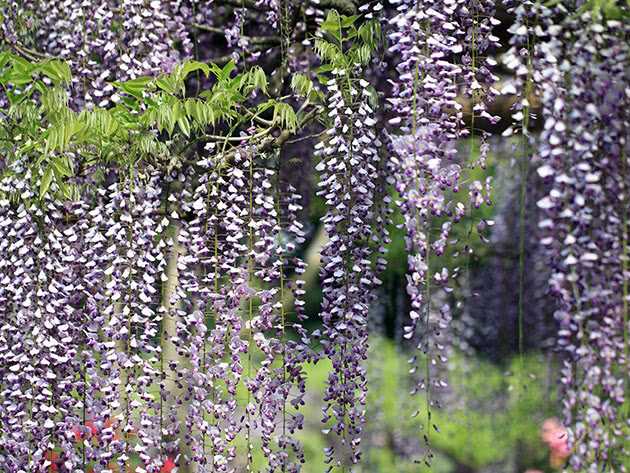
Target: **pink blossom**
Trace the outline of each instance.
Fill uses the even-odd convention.
[[[548,446],[550,450],[550,463],[554,468],[558,468],[562,466],[569,455],[570,451],[567,440],[568,440],[566,428],[555,418],[550,418],[545,420],[542,427],[541,438]]]

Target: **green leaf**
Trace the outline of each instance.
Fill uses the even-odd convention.
[[[119,126],[118,122],[108,113],[105,115],[104,122],[104,127],[103,131],[105,136],[110,137],[114,135],[118,130]]]
[[[338,42],[341,42],[341,18],[336,10],[332,9],[329,12],[324,22],[320,26],[323,32],[327,33],[334,37]]]
[[[0,81],[4,84],[24,85],[32,82],[32,75],[36,70],[38,66],[29,62],[23,58],[5,52],[5,59],[7,62],[7,71],[0,77]]]
[[[1,68],[8,64],[11,59],[11,55],[12,56],[8,51],[3,51],[1,52],[0,53],[0,68]]]
[[[221,71],[221,75],[220,80],[228,80],[230,77],[231,73],[235,68],[236,66],[234,60],[230,60],[222,69]]]
[[[19,86],[29,84],[32,80],[30,74],[28,75],[16,73],[11,73],[6,76],[6,82],[4,83],[10,83],[14,85]]]
[[[45,146],[44,155],[48,155],[50,152],[54,151],[57,146],[58,138],[59,133],[57,127],[51,126],[48,131],[45,141]]]
[[[247,85],[253,89],[251,90],[261,90],[267,96],[267,87],[268,83],[266,75],[263,69],[259,66],[254,66],[251,70],[247,72]]]
[[[125,95],[121,96],[121,103],[129,110],[137,111],[139,108],[139,100],[135,97],[133,97],[128,95]]]
[[[185,112],[187,116],[197,120],[198,117],[198,113],[197,104],[198,100],[194,99],[188,99],[183,102]]]
[[[190,137],[190,124],[188,119],[186,116],[182,116],[177,119],[177,123],[179,127],[186,137]]]
[[[353,51],[353,57],[355,58],[355,62],[357,62],[364,65],[368,64],[371,58],[372,54],[371,48],[368,45],[364,44],[357,49]]]
[[[55,176],[60,177],[69,177],[73,175],[73,173],[69,163],[66,157],[62,157],[58,156],[51,162],[55,172]]]
[[[58,60],[49,60],[39,64],[39,71],[46,75],[56,83],[69,85],[71,81],[71,71],[69,65],[65,62]]]
[[[171,104],[163,104],[158,110],[158,126],[160,131],[166,129],[169,135],[172,135],[177,119],[175,115],[176,111]]]
[[[46,85],[43,81],[39,80],[38,80],[34,82],[33,87],[41,94],[46,94],[47,89],[48,89]]]
[[[344,61],[344,57],[343,53],[338,45],[333,44],[323,39],[317,39],[314,45],[314,49],[317,55],[323,60],[332,64],[336,64]]]
[[[281,102],[275,103],[274,109],[273,122],[288,130],[293,131],[297,128],[297,117],[292,107],[288,104]]]
[[[53,167],[48,167],[44,173],[40,183],[39,193],[39,197],[41,200],[45,196],[49,189],[52,182],[53,176]]]
[[[341,16],[341,24],[342,28],[348,28],[353,25],[354,25],[355,21],[360,17],[357,15],[354,15],[350,16]]]
[[[275,106],[276,102],[275,100],[271,99],[269,101],[263,102],[258,105],[256,109],[258,114],[259,114]]]
[[[334,66],[331,64],[323,64],[317,68],[316,71],[318,73],[328,73],[333,71],[334,70]]]
[[[153,80],[151,77],[141,77],[123,82],[113,82],[112,84],[116,87],[120,89],[128,94],[141,99],[144,91],[149,83]]]
[[[210,66],[210,70],[215,76],[219,82],[225,82],[229,80],[232,72],[236,67],[234,62],[235,61],[231,60],[222,68],[216,64],[212,63]]]
[[[173,118],[175,121],[179,121],[179,119],[183,117],[185,113],[185,109],[180,101],[175,101],[172,105],[172,110]]]
[[[361,39],[364,43],[369,45],[374,50],[382,41],[382,32],[380,23],[374,20],[370,20],[360,26],[358,30],[358,34]]]
[[[207,64],[197,61],[186,61],[181,67],[182,74],[184,79],[192,72],[201,70],[207,78],[210,72],[210,68]]]
[[[313,84],[311,80],[303,74],[299,73],[295,73],[292,78],[291,83],[291,89],[298,95],[303,97],[307,97],[313,89]]]
[[[20,73],[28,73],[29,75],[37,71],[39,66],[36,64],[34,64],[24,58],[18,56],[12,55],[11,57],[14,70]]]
[[[201,101],[195,101],[194,114],[196,120],[199,125],[204,126],[208,124],[210,120],[209,106]]]
[[[205,105],[202,101],[198,100],[193,100],[195,101],[190,101],[188,116],[192,117],[199,125],[205,125],[207,122],[207,115],[205,112]]]
[[[180,88],[178,82],[172,77],[168,75],[159,77],[155,82],[158,87],[169,94],[173,95],[177,94]]]

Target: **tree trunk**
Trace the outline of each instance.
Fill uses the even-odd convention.
[[[191,454],[190,447],[185,440],[185,426],[188,403],[183,401],[185,388],[178,388],[176,381],[178,373],[170,368],[171,363],[179,369],[185,368],[188,364],[187,360],[178,354],[176,345],[169,338],[177,334],[178,316],[176,312],[177,304],[171,300],[178,288],[178,259],[183,250],[178,241],[180,225],[176,220],[172,219],[166,231],[166,236],[174,241],[168,256],[166,272],[167,279],[162,288],[162,306],[166,309],[163,316],[161,334],[161,361],[162,371],[166,377],[164,382],[165,398],[166,402],[162,409],[162,415],[165,419],[169,412],[175,411],[180,426],[179,433],[179,450],[178,473],[192,473],[195,469],[195,464],[186,464],[184,457],[190,458]],[[182,400],[181,404],[177,406],[177,400]]]

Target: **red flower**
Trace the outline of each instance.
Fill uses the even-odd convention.
[[[48,451],[45,455],[45,459],[51,462],[52,464],[46,469],[47,473],[58,472],[59,470],[57,463],[59,459],[59,455],[55,452],[51,451]]]
[[[92,438],[97,437],[98,431],[98,429],[96,425],[93,421],[86,421],[85,426],[90,429],[91,436],[94,437]],[[79,442],[84,436],[81,431],[80,426],[75,426],[72,430],[74,434],[75,438],[75,441]]]
[[[168,457],[167,458],[164,463],[160,470],[160,473],[170,473],[175,469],[177,465],[175,463],[172,458]]]
[[[86,427],[89,428],[92,439],[98,439],[101,432],[94,421],[88,420],[85,424]],[[80,442],[83,438],[87,438],[87,435],[83,434],[79,425],[72,428],[72,430],[76,442]],[[103,421],[103,429],[113,428],[115,426],[114,421],[110,418]],[[121,440],[121,435],[116,429],[113,434],[113,440]]]

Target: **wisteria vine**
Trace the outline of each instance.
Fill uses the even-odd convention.
[[[627,27],[617,20],[594,17],[587,11],[576,17],[570,17],[548,28],[549,39],[542,47],[546,83],[552,85],[544,90],[542,100],[545,119],[540,148],[541,164],[537,172],[549,185],[549,193],[537,203],[547,216],[538,224],[547,235],[544,241],[553,263],[550,285],[559,302],[556,318],[559,324],[559,346],[566,355],[562,376],[565,393],[564,401],[565,417],[570,429],[570,443],[574,452],[570,461],[575,470],[599,471],[604,464],[606,469],[622,468],[628,416],[626,402],[628,364],[628,173],[628,59]]]
[[[571,455],[567,467],[575,471],[622,471],[628,436],[629,183],[628,7],[614,2],[566,1],[552,3],[481,0],[391,0],[387,2],[259,0],[191,1],[169,0],[0,2],[0,292],[0,470],[10,472],[171,472],[300,471],[307,457],[296,432],[306,427],[302,408],[308,401],[306,370],[311,363],[329,362],[321,419],[327,471],[357,471],[367,410],[369,342],[396,211],[407,251],[407,306],[401,329],[415,407],[409,421],[421,429],[421,456],[414,460],[430,465],[434,454],[431,437],[441,431],[432,414],[447,391],[451,322],[476,295],[471,277],[477,243],[487,244],[493,222],[480,216],[493,204],[491,132],[500,122],[493,105],[500,98],[499,55],[514,77],[501,92],[514,98],[504,136],[521,133],[515,151],[522,166],[519,200],[519,352],[523,352],[526,210],[532,168],[545,194],[538,202],[540,237],[552,267],[549,288],[555,299],[565,423],[569,429]],[[319,251],[320,329],[307,324],[304,246],[316,230],[304,222],[305,187],[286,171],[292,154],[317,176],[313,198],[325,209],[318,223],[326,240]],[[506,54],[498,36],[507,11],[511,49]]]

